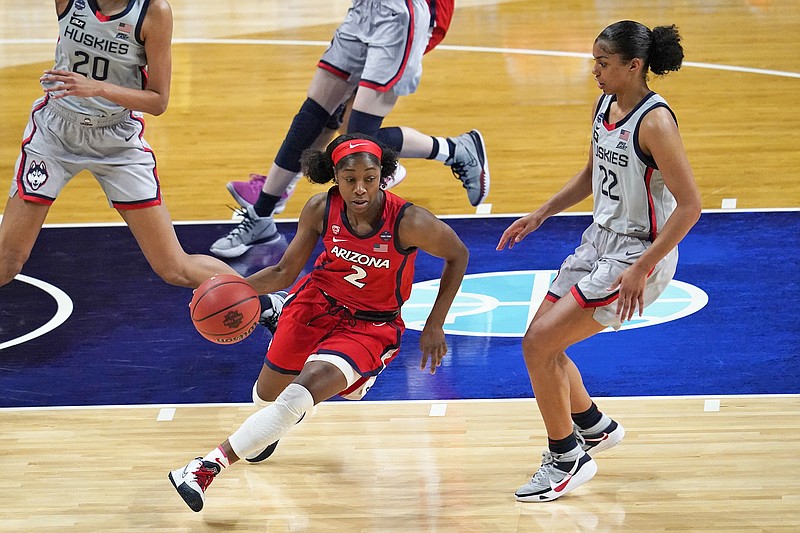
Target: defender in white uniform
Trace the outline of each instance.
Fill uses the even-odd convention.
[[[117,209],[131,230],[154,271],[169,283],[193,288],[216,273],[235,273],[228,265],[208,256],[186,254],[177,239],[167,209],[163,206],[154,153],[143,137],[144,127],[143,113],[160,115],[168,105],[171,71],[172,14],[167,0],[55,0],[59,23],[59,34],[54,65],[41,79],[46,95],[35,101],[25,132],[0,230],[0,286],[9,282],[19,273],[28,258],[51,205],[71,178],[83,169],[91,172],[101,185],[111,206]]]
[[[663,25],[652,30],[635,21],[620,21],[605,28],[592,45],[595,64],[592,72],[603,94],[594,108],[591,151],[585,165],[563,188],[538,209],[512,223],[503,234],[496,249],[511,248],[550,217],[593,195],[593,222],[583,235],[581,245],[565,260],[523,338],[522,349],[534,393],[548,434],[548,447],[541,464],[529,481],[514,493],[519,502],[544,502],[557,499],[593,478],[598,468],[593,456],[622,442],[625,432],[623,426],[600,411],[590,397],[577,367],[564,350],[610,326],[616,328],[658,297],[674,275],[677,261],[677,246],[700,216],[700,198],[673,114],[663,99],[648,88],[647,71],[660,75],[680,68],[684,54],[676,27]]]

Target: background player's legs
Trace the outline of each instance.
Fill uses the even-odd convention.
[[[238,275],[235,270],[223,262],[210,256],[198,254],[189,255],[185,252],[178,240],[167,208],[163,204],[158,206],[131,210],[118,210],[132,232],[152,269],[166,282],[175,285],[194,288],[212,275],[224,273]]]
[[[7,284],[19,273],[29,257],[49,210],[49,206],[23,200],[16,195],[8,198],[0,227],[0,286]]]

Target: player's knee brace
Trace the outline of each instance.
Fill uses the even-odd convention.
[[[246,457],[278,440],[302,418],[306,412],[313,407],[314,401],[310,392],[302,385],[290,383],[272,404],[258,411],[246,419],[242,426],[231,435],[228,440],[234,452],[241,458]]]
[[[320,134],[331,116],[325,109],[312,99],[307,98],[294,118],[285,138],[277,154],[275,161],[278,166],[289,171],[296,172],[300,171],[300,157],[303,151],[311,146]]]
[[[253,387],[252,393],[252,397],[253,401],[257,406],[261,407],[265,407],[273,403],[262,399],[258,394],[257,390],[258,384],[257,380]]]
[[[347,129],[347,133],[358,133],[371,136],[375,136],[380,128],[384,117],[367,113],[353,109],[350,114]]]
[[[384,145],[390,148],[399,154],[401,153],[404,138],[401,128],[397,127],[390,127],[386,128],[381,128],[375,135],[376,139],[380,141]]]

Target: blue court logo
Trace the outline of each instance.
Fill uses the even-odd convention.
[[[447,334],[475,336],[522,337],[556,274],[557,270],[527,270],[529,271],[495,272],[466,275],[446,320],[444,329]],[[674,279],[657,301],[646,308],[643,315],[623,324],[621,330],[650,326],[684,317],[702,309],[708,302],[708,295],[697,287]],[[408,329],[422,330],[437,293],[440,279],[414,283],[410,298],[403,306],[402,315]],[[604,332],[614,330],[608,327]]]

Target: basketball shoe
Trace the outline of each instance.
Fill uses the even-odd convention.
[[[592,479],[597,471],[597,466],[593,458],[581,449],[575,459],[565,460],[565,454],[555,454],[548,450],[543,453],[543,459],[540,467],[528,483],[519,488],[515,493],[516,499],[523,502],[534,502],[551,501],[560,497]]]
[[[288,295],[287,291],[277,291],[277,292],[260,296],[262,308],[262,312],[259,319],[259,324],[265,327],[274,335],[278,324],[278,320],[285,301]]]
[[[255,245],[277,241],[281,237],[272,217],[258,217],[251,206],[235,210],[244,217],[241,222],[225,236],[214,242],[210,248],[211,252],[218,257],[227,258],[235,258],[240,256]]]
[[[452,168],[451,169],[454,175],[463,182],[463,186],[467,191],[468,198],[472,206],[480,205],[489,193],[490,177],[485,145],[483,138],[478,130],[473,130],[451,139],[455,145],[453,156],[444,163]]]
[[[389,176],[386,180],[385,185],[385,189],[390,189],[396,186],[404,180],[407,174],[406,168],[398,162],[397,167],[393,175]]]
[[[245,208],[252,206],[256,203],[266,180],[266,176],[254,173],[250,175],[249,181],[231,181],[226,184],[226,188],[239,205]],[[298,173],[293,179],[275,206],[272,214],[279,214],[283,212],[289,199],[293,193],[302,174]]]
[[[221,470],[221,466],[213,462],[205,461],[201,457],[197,457],[184,467],[171,471],[168,477],[179,494],[190,508],[196,512],[202,510],[204,503],[204,495],[205,491],[215,477]]]
[[[574,428],[578,442],[582,449],[591,456],[595,456],[596,454],[611,448],[619,444],[623,439],[625,435],[625,431],[623,426],[612,420],[610,424],[601,432],[592,434],[586,432],[574,424]]]

